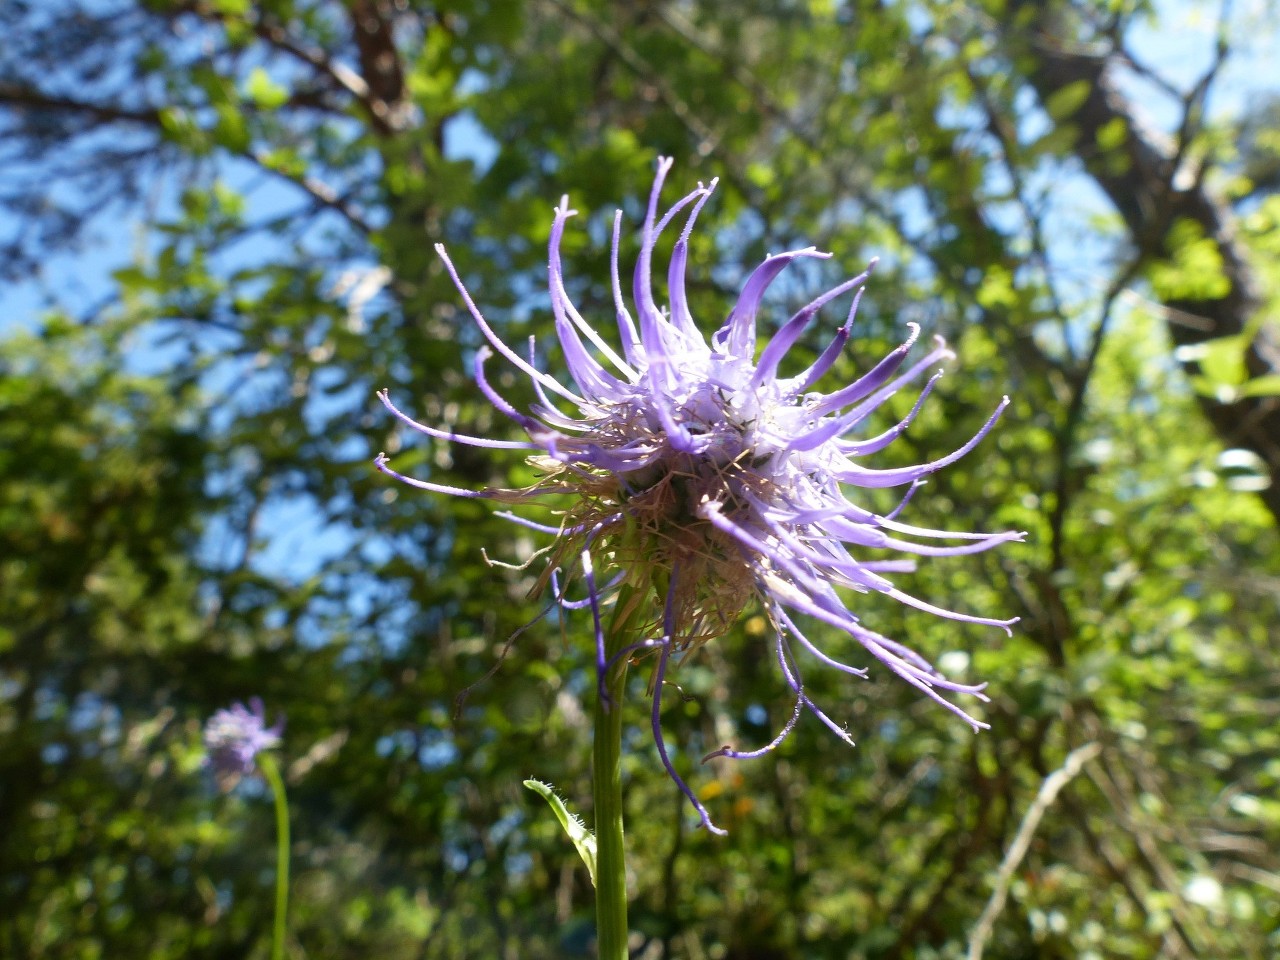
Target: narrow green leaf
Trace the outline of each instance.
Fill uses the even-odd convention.
[[[536,780],[529,779],[522,782],[525,787],[538,794],[550,805],[555,815],[586,865],[594,887],[596,870],[596,843],[594,835],[586,828],[578,817],[570,812],[551,786]]]
[[[1241,386],[1239,393],[1246,397],[1255,397],[1280,395],[1280,375],[1266,375],[1251,379]]]

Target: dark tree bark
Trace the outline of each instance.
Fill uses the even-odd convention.
[[[1171,228],[1181,221],[1192,220],[1217,247],[1230,291],[1220,298],[1170,300],[1164,304],[1170,337],[1178,347],[1240,334],[1260,307],[1257,277],[1235,232],[1232,211],[1205,186],[1203,175],[1178,171],[1184,157],[1158,133],[1143,129],[1133,107],[1119,89],[1113,75],[1118,56],[1091,53],[1064,27],[1056,26],[1038,4],[1014,0],[1009,37],[1027,57],[1026,75],[1042,102],[1073,84],[1087,84],[1088,95],[1068,121],[1075,129],[1074,151],[1123,217],[1136,249],[1146,261],[1171,256]],[[1200,406],[1224,445],[1250,450],[1265,461],[1272,483],[1261,495],[1272,513],[1280,519],[1280,397],[1239,397],[1228,402],[1201,395]],[[1280,373],[1280,336],[1274,326],[1263,325],[1245,355],[1249,377]],[[1105,150],[1098,144],[1103,128],[1115,129],[1122,123],[1126,134],[1118,146]]]

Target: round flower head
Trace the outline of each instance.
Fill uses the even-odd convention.
[[[379,398],[400,421],[429,436],[487,448],[527,450],[542,479],[527,489],[471,491],[402,476],[379,455],[378,469],[423,490],[515,503],[570,496],[559,527],[542,525],[508,512],[499,516],[556,537],[545,577],[565,606],[593,610],[600,685],[609,669],[599,609],[612,596],[649,597],[648,610],[619,656],[654,655],[652,723],[660,758],[709,828],[721,833],[669,761],[659,721],[663,682],[670,659],[724,633],[752,599],[764,606],[774,626],[773,655],[796,702],[790,719],[772,743],[757,751],[718,750],[712,755],[748,759],[778,746],[806,708],[848,743],[849,735],[808,698],[793,653],[798,648],[827,666],[862,677],[867,669],[836,660],[805,636],[796,614],[844,631],[891,671],[977,728],[986,726],[943,694],[985,698],[979,687],[946,679],[916,652],[865,627],[847,606],[840,590],[875,591],[941,617],[1005,628],[1014,622],[947,611],[901,591],[886,575],[915,569],[911,559],[879,559],[882,550],[921,556],[967,555],[1025,536],[1021,533],[949,533],[913,526],[896,519],[926,477],[969,452],[994,425],[1008,397],[970,441],[946,457],[914,466],[877,470],[861,460],[885,448],[908,427],[941,374],[932,373],[906,417],[880,434],[864,438],[856,432],[888,398],[952,356],[941,339],[918,361],[902,369],[919,331],[912,323],[906,341],[858,379],[825,393],[816,389],[845,346],[869,270],[823,294],[789,318],[757,356],[756,316],[767,287],[796,259],[831,257],[810,247],[770,256],[749,275],[736,304],[708,342],[692,318],[684,291],[690,231],[717,183],[703,185],[660,214],[660,190],[672,161],[660,159],[645,218],[633,284],[634,316],[625,303],[617,267],[621,212],[614,219],[611,276],[621,350],[614,349],[577,310],[566,292],[558,249],[570,211],[567,196],[556,209],[550,240],[549,284],[556,331],[573,387],[537,368],[531,339],[527,358],[508,346],[483,318],[441,245],[436,248],[488,345],[477,352],[474,377],[489,402],[526,431],[528,442],[470,437],[420,424],[395,408],[384,390]],[[853,305],[818,358],[798,375],[779,377],[779,363],[827,303],[854,290]],[[495,352],[530,379],[538,400],[527,413],[516,408],[489,385],[484,366]],[[668,308],[660,309],[652,294],[652,258],[657,239],[681,213],[687,215],[667,268]],[[897,507],[877,514],[848,497],[859,488],[906,488]],[[588,600],[566,602],[556,570],[572,570],[580,560]],[[611,580],[597,583],[593,560],[609,567]]]
[[[267,728],[263,701],[256,697],[250,700],[251,710],[238,702],[229,708],[216,711],[207,721],[204,731],[204,741],[215,776],[223,787],[233,785],[241,777],[255,772],[257,753],[280,745],[284,721],[281,717],[274,726]]]

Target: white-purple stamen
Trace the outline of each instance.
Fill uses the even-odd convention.
[[[928,477],[970,451],[993,429],[1008,397],[967,443],[949,455],[912,466],[878,470],[855,461],[889,446],[908,429],[938,381],[937,364],[953,356],[939,337],[925,357],[901,370],[921,330],[911,323],[906,340],[857,380],[824,394],[813,389],[834,366],[848,340],[870,268],[800,308],[756,357],[756,321],[767,289],[794,260],[831,257],[811,247],[771,255],[751,273],[725,321],[707,340],[696,326],[685,290],[689,242],[695,222],[718,184],[701,185],[660,215],[660,195],[671,161],[661,157],[646,209],[632,291],[633,317],[621,288],[619,262],[621,211],[613,221],[610,268],[619,347],[613,347],[570,301],[559,248],[571,210],[566,196],[554,210],[547,265],[554,324],[572,386],[536,368],[532,337],[527,360],[506,344],[484,319],[442,246],[436,248],[487,344],[475,356],[476,385],[497,410],[524,429],[529,440],[493,440],[422,425],[397,409],[383,391],[378,397],[400,422],[433,438],[493,449],[531,449],[541,478],[528,488],[472,491],[401,476],[379,455],[377,469],[424,490],[521,504],[556,497],[561,525],[540,524],[505,512],[503,517],[556,537],[544,581],[565,609],[591,608],[601,693],[605,676],[624,658],[654,660],[652,726],[660,759],[709,829],[719,833],[701,802],[677,772],[665,747],[660,720],[663,685],[671,659],[725,633],[750,601],[758,601],[773,623],[779,670],[796,699],[792,715],[772,742],[752,751],[723,747],[707,757],[758,758],[784,741],[806,709],[850,744],[849,733],[814,704],[804,689],[787,638],[820,663],[859,677],[867,670],[832,657],[802,633],[793,618],[798,614],[837,629],[895,674],[978,729],[987,725],[942,694],[986,700],[982,686],[950,681],[916,652],[863,626],[838,591],[876,592],[939,617],[1006,629],[1014,622],[945,610],[900,590],[887,576],[915,569],[915,560],[861,555],[881,549],[920,556],[953,556],[979,552],[1026,536],[1022,532],[956,533],[917,527],[896,520]],[[799,376],[779,378],[780,364],[830,300],[852,291],[854,303],[824,349]],[[485,378],[483,364],[495,351],[530,379],[538,400],[526,414],[497,392]],[[607,657],[602,609],[623,591],[652,597],[649,613],[627,619],[633,632]],[[878,435],[848,436],[900,389],[928,372],[932,372],[908,414]],[[653,293],[654,251],[659,235],[684,212],[686,218],[666,270],[668,309],[659,308]],[[847,499],[858,488],[908,487],[890,513],[878,514]],[[587,599],[568,601],[556,571],[583,579]],[[597,579],[597,562],[615,572],[606,584]],[[917,541],[960,540],[959,546]]]

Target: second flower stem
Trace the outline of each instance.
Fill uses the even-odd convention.
[[[288,810],[284,782],[276,762],[270,754],[262,753],[257,756],[258,767],[271,788],[274,800],[277,834],[277,855],[275,905],[271,954],[272,960],[284,960],[289,878],[289,860],[290,844]]]

